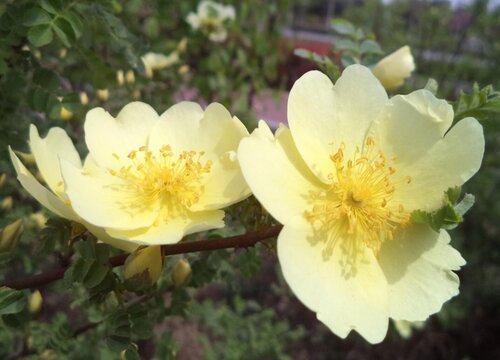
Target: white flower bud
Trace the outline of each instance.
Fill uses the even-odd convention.
[[[409,46],[404,46],[380,60],[374,67],[372,70],[373,73],[387,90],[393,90],[403,85],[405,79],[409,77],[415,68],[414,60],[410,50]]]

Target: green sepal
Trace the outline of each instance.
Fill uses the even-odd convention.
[[[433,230],[438,231],[441,229],[445,229],[449,230],[454,228],[463,221],[463,217],[467,211],[471,208],[474,203],[474,196],[470,194],[465,194],[461,201],[458,202],[461,192],[461,188],[459,187],[449,188],[445,193],[445,203],[439,210],[432,212],[428,212],[421,210],[416,210],[411,213],[411,221],[416,224],[428,224]]]

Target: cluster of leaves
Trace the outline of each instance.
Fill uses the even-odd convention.
[[[102,88],[114,80],[115,72],[111,65],[124,64],[139,70],[141,42],[131,34],[121,20],[113,14],[113,1],[98,1],[80,2],[65,0],[47,0],[8,2],[0,7],[0,91],[0,116],[5,119],[16,119],[17,121],[1,121],[0,153],[4,159],[7,143],[16,147],[24,147],[24,139],[29,122],[45,123],[46,127],[52,124],[49,120],[58,120],[63,109],[81,114],[88,108],[80,102],[79,91]],[[113,52],[113,62],[103,59],[101,49],[105,47]],[[94,32],[87,31],[88,27],[95,28]]]
[[[427,224],[436,231],[438,231],[443,228],[448,230],[456,228],[463,220],[463,217],[468,210],[474,205],[475,197],[471,194],[465,194],[463,198],[459,201],[462,188],[458,187],[448,189],[445,193],[444,205],[438,210],[430,213],[420,210],[415,210],[411,215],[412,222],[418,224],[422,223]]]
[[[242,299],[236,296],[233,300],[230,307],[220,305],[211,301],[193,305],[193,313],[192,317],[201,323],[208,333],[200,338],[204,348],[205,359],[275,359],[291,359],[286,354],[285,344],[291,341],[298,340],[304,333],[301,328],[293,329],[284,321],[280,321],[276,313],[271,309],[264,309],[254,301]]]
[[[493,89],[491,85],[485,87],[481,89],[477,83],[474,83],[471,94],[469,94],[462,91],[454,105],[455,115],[455,122],[466,117],[474,117],[480,121],[484,121],[495,117],[500,116],[500,92]]]
[[[327,56],[318,54],[309,50],[300,48],[293,51],[295,55],[314,62],[319,69],[325,73],[334,81],[340,76],[340,66],[336,63],[335,59],[340,59],[340,64],[343,68],[356,63],[368,66],[373,65],[383,52],[373,33],[367,33],[361,28],[356,27],[350,22],[341,18],[337,18],[331,21],[331,28],[336,35],[333,38],[333,53]]]

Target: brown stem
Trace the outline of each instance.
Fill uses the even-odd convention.
[[[278,235],[282,227],[281,225],[277,225],[241,235],[224,238],[210,239],[180,243],[162,246],[163,255],[171,255],[231,248],[243,248],[250,247],[261,241]],[[4,286],[15,289],[39,288],[52,282],[62,278],[67,268],[60,268],[60,269],[47,272],[22,278],[7,280],[0,284],[0,287]],[[122,265],[129,254],[120,254],[109,259],[110,264],[114,267]]]

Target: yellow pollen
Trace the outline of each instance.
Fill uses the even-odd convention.
[[[331,256],[335,247],[342,243],[343,248],[347,248],[354,252],[361,246],[368,246],[377,256],[383,241],[392,240],[395,231],[399,228],[408,225],[410,221],[410,214],[404,209],[403,205],[393,202],[393,195],[397,185],[401,184],[408,185],[412,179],[408,176],[401,181],[395,179],[396,168],[388,165],[396,158],[386,158],[383,152],[376,147],[374,138],[368,137],[363,148],[357,147],[352,159],[344,159],[345,145],[342,143],[336,152],[330,156],[333,166],[333,171],[328,177],[332,183],[324,190],[312,192],[308,195],[313,206],[304,213],[305,218],[311,223],[317,236],[311,242],[324,242],[323,255],[326,259]]]
[[[208,160],[204,162],[200,159],[205,152],[184,151],[177,155],[172,152],[172,148],[168,145],[164,145],[156,152],[149,151],[144,145],[137,150],[133,150],[127,155],[128,161],[121,161],[120,166],[115,169],[108,169],[111,175],[120,179],[120,183],[113,186],[130,200],[122,205],[128,209],[140,211],[158,202],[162,208],[182,205],[188,208],[198,202],[204,191],[202,180],[203,176],[211,171],[212,161]]]

